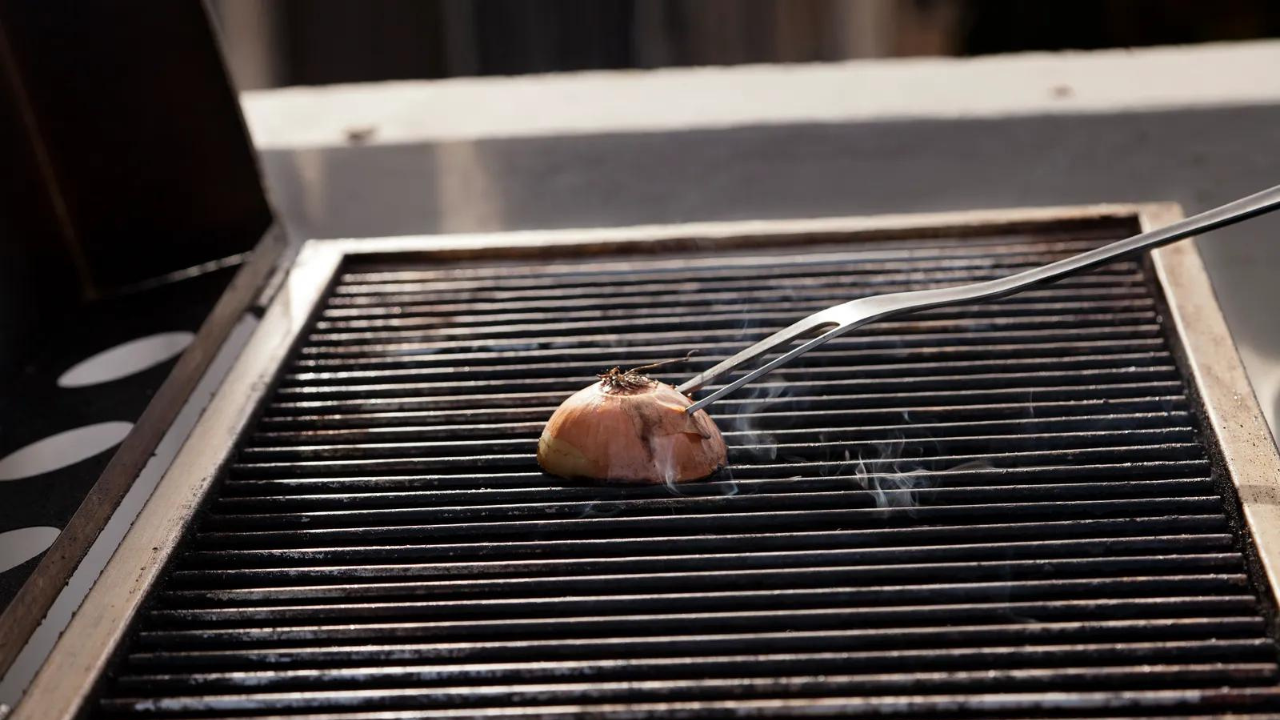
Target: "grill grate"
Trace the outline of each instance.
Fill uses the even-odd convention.
[[[571,486],[542,475],[533,461],[537,433],[558,402],[610,365],[637,365],[702,350],[678,375],[692,374],[804,313],[861,295],[992,278],[1073,254],[1107,240],[1101,233],[939,239],[544,262],[540,264],[387,262],[350,266],[343,272],[121,651],[95,706],[100,717],[321,717],[880,715],[911,717],[1178,715],[1279,711],[1276,652],[1164,330],[1145,269],[1125,262],[993,304],[935,310],[847,335],[712,409],[730,445],[731,469],[712,481],[668,489]]]

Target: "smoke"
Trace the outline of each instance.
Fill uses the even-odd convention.
[[[921,504],[922,494],[937,487],[950,474],[973,473],[994,470],[995,466],[988,459],[976,459],[945,467],[931,469],[927,466],[931,458],[924,456],[924,450],[932,444],[936,456],[942,454],[936,441],[926,436],[909,440],[904,431],[898,430],[889,439],[873,442],[867,451],[858,451],[856,457],[847,449],[843,451],[844,462],[837,464],[833,477],[849,477],[857,487],[869,493],[878,510],[905,508],[911,517],[916,517],[916,510]],[[919,453],[914,456],[909,455],[908,449]]]
[[[704,482],[692,483],[678,483],[678,469],[674,461],[675,443],[680,440],[675,436],[650,438],[649,446],[654,458],[665,488],[673,496],[686,497],[716,495],[727,497],[738,495],[740,491],[737,481],[733,479],[730,466],[724,469],[717,475]]]
[[[747,385],[738,391],[738,414],[727,418],[731,423],[733,444],[739,451],[739,455],[753,462],[773,462],[778,460],[778,444],[775,434],[769,429],[761,425],[761,418],[768,417],[763,412],[771,402],[790,394],[790,386],[784,383],[770,383],[766,382]]]
[[[790,384],[778,381],[785,369],[778,373],[767,375],[759,381],[739,389],[734,398],[738,401],[736,416],[729,417],[733,431],[733,441],[730,445],[738,447],[740,455],[754,462],[773,462],[778,460],[778,444],[773,433],[759,425],[759,418],[770,403],[790,394]],[[753,339],[749,334],[754,330],[760,330],[760,318],[753,312],[749,312],[744,304],[742,312],[742,324],[738,340],[744,344]],[[797,288],[791,285],[783,285],[772,289],[778,293],[780,303],[794,301],[798,295]],[[763,329],[772,332],[775,328],[769,327]]]
[[[622,509],[616,504],[604,501],[597,501],[588,504],[586,508],[577,516],[577,519],[606,518],[617,516]]]
[[[730,462],[718,475],[705,482],[694,485],[684,485],[675,481],[676,468],[663,465],[671,462],[673,438],[655,438],[650,445],[664,475],[664,484],[670,494],[681,497],[715,495],[730,497],[744,492],[742,486],[733,475],[734,458],[754,464],[778,461],[778,443],[773,433],[760,425],[761,412],[771,402],[788,394],[788,386],[775,380],[771,382],[766,378],[761,382],[747,385],[732,396],[733,403],[722,402],[708,409],[718,426],[724,433],[730,456]],[[744,303],[741,311],[737,337],[731,343],[744,345],[753,342],[761,325],[760,317]],[[796,291],[790,287],[775,288],[783,301],[795,299]],[[732,407],[737,411],[732,415],[723,415],[719,412]]]
[[[893,438],[872,443],[868,452],[859,451],[855,459],[847,448],[843,452],[844,462],[837,466],[835,477],[849,477],[856,486],[869,493],[878,509],[905,508],[911,516],[915,517],[915,510],[919,505],[918,493],[933,486],[932,479],[920,460],[906,457],[904,451],[907,446],[906,436],[895,430]]]

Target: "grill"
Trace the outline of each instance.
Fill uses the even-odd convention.
[[[707,483],[636,488],[571,485],[540,473],[533,459],[537,435],[557,403],[602,370],[702,353],[657,377],[677,382],[805,313],[856,296],[998,277],[1095,247],[1132,229],[1115,222],[1032,232],[816,243],[514,260],[431,260],[390,254],[345,262],[121,643],[89,706],[96,717],[638,717],[811,716],[994,717],[1209,716],[1278,712],[1277,646],[1268,634],[1266,593],[1255,584],[1227,475],[1179,367],[1153,273],[1141,263],[1121,263],[996,303],[930,311],[847,335],[711,409],[730,446],[730,468]]]

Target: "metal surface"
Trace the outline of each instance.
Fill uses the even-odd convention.
[[[1234,353],[1232,338],[1218,306],[1205,269],[1195,248],[1186,242],[1154,253],[1152,264],[1162,286],[1173,301],[1168,308],[1168,318],[1181,342],[1179,348],[1198,392],[1204,400],[1205,421],[1216,438],[1225,465],[1240,500],[1242,511],[1270,587],[1280,588],[1280,526],[1280,460],[1271,433],[1260,412],[1240,358]],[[1144,206],[1142,217],[1143,228],[1158,227],[1179,220],[1182,211],[1174,204]]]
[[[315,245],[15,717],[70,718],[85,706],[90,679],[107,669],[103,690],[89,706],[104,716],[1065,715],[1260,716],[1277,711],[1275,648],[1212,462],[1218,425],[1201,426],[1169,345],[1151,275],[1131,262],[977,308],[938,309],[813,352],[759,395],[725,401],[717,417],[731,444],[732,472],[712,482],[667,489],[564,486],[536,471],[531,440],[553,405],[604,365],[678,356],[692,342],[727,352],[788,314],[848,291],[851,276],[863,293],[1004,274],[1044,263],[1133,230],[1133,210],[555,233],[540,249],[494,250],[513,238],[397,239]],[[344,253],[354,256],[273,388],[265,384]],[[1197,387],[1210,409],[1234,376]],[[182,546],[174,531],[212,490]],[[1198,359],[1209,372],[1232,352],[1229,344]],[[1197,277],[1163,267],[1184,289],[1196,290]],[[744,270],[754,289],[735,302]]]
[[[678,386],[680,392],[691,393],[739,368],[818,330],[821,334],[769,361],[693,403],[685,411],[691,414],[705,408],[720,398],[840,336],[872,322],[926,309],[999,298],[1176,241],[1243,221],[1280,208],[1280,185],[1176,222],[1067,258],[1001,278],[960,285],[867,296],[821,310],[794,323],[743,350]]]

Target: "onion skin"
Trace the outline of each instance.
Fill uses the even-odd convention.
[[[559,407],[548,422],[539,441],[537,461],[546,472],[571,480],[588,480],[640,484],[684,482],[707,478],[726,464],[727,452],[721,433],[703,409],[691,415],[684,411],[693,402],[671,386],[649,380],[639,387],[618,387],[605,379],[574,394]]]

